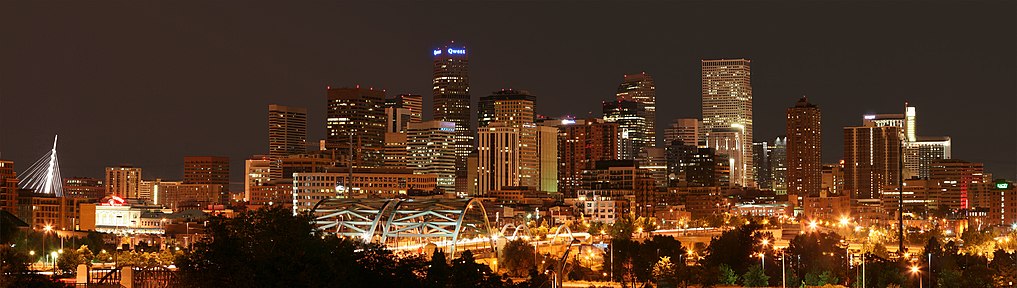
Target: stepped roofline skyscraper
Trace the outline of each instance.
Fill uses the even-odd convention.
[[[637,102],[643,104],[644,108],[645,127],[643,132],[647,147],[657,147],[656,131],[655,86],[653,77],[643,72],[636,74],[626,74],[623,78],[623,82],[619,85],[616,95],[616,100],[624,100]]]
[[[741,130],[741,146],[741,163],[736,167],[731,167],[735,175],[743,175],[730,181],[735,184],[741,186],[753,186],[752,173],[735,172],[739,170],[749,170],[753,165],[752,149],[751,148],[753,136],[753,101],[751,81],[750,59],[718,59],[716,60],[702,60],[702,129],[708,134],[717,129],[737,128]]]
[[[446,45],[432,50],[433,62],[433,120],[454,123],[456,132],[456,192],[463,192],[468,188],[466,165],[466,159],[473,150],[474,129],[472,123],[470,109],[471,100],[469,78],[469,61],[468,52],[465,46],[451,42]]]

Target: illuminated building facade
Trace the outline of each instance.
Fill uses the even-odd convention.
[[[478,103],[478,127],[482,128],[487,126],[494,122],[501,122],[503,125],[513,127],[520,127],[524,124],[534,123],[535,117],[535,109],[536,97],[523,90],[505,89],[493,92],[490,96],[481,97]]]
[[[418,190],[428,192],[435,191],[437,187],[437,174],[415,174],[406,169],[354,168],[351,181],[347,168],[339,168],[325,173],[295,173],[293,177],[293,208],[295,213],[305,211],[310,209],[321,200],[329,198],[366,198],[370,197],[391,198],[407,194],[409,190]]]
[[[770,155],[769,154],[771,176],[772,182],[771,186],[777,195],[787,195],[787,152],[786,148],[787,142],[787,137],[783,136],[779,136],[775,138]]]
[[[406,153],[406,165],[416,174],[432,174],[437,176],[437,187],[447,193],[456,194],[455,185],[455,161],[456,157],[455,152],[455,124],[451,122],[433,121],[418,123],[410,123],[405,141]]]
[[[787,109],[787,119],[786,123],[787,143],[786,153],[787,168],[788,194],[800,197],[819,197],[822,184],[821,121],[821,110],[810,102],[803,96],[794,106]]]
[[[218,185],[221,189],[217,200],[212,200],[220,204],[225,204],[231,202],[228,191],[230,183],[230,163],[228,157],[218,156],[184,156],[184,165],[183,184],[201,184]]]
[[[124,198],[129,198],[140,199],[140,186],[142,169],[137,167],[125,166],[118,166],[114,167],[106,167],[105,189],[107,193]]]
[[[867,127],[844,127],[844,155],[845,193],[851,193],[852,199],[859,200],[879,200],[884,186],[891,186],[896,187],[900,176],[899,171],[901,137],[900,128],[892,126],[871,126]]]
[[[558,149],[560,158],[558,169],[558,191],[564,193],[568,197],[574,197],[576,192],[580,187],[582,171],[586,169],[593,169],[596,161],[613,160],[617,159],[618,151],[618,124],[605,122],[601,119],[592,118],[587,119],[563,121],[559,129]]]
[[[670,126],[665,129],[664,139],[666,144],[670,145],[673,141],[678,140],[693,146],[699,145],[700,139],[700,123],[699,119],[693,118],[678,118],[673,121]]]
[[[409,111],[411,123],[418,123],[422,121],[423,96],[412,94],[401,94],[391,98],[386,99],[386,108],[390,107],[407,109]]]
[[[384,156],[383,167],[385,168],[398,169],[404,169],[408,167],[408,132],[385,132],[384,147]]]
[[[14,169],[14,161],[0,160],[0,210],[7,211],[15,215],[17,211],[18,189],[18,181],[16,173]]]
[[[929,172],[929,180],[939,186],[938,208],[952,210],[967,209],[975,207],[986,208],[992,206],[987,196],[987,187],[992,180],[986,181],[983,163],[970,162],[954,159],[933,161],[930,165]]]
[[[433,57],[433,120],[454,123],[456,128],[456,180],[456,191],[466,191],[468,184],[466,180],[466,159],[473,150],[473,136],[475,132],[472,124],[470,107],[471,103],[469,77],[469,59],[466,47],[454,43],[450,43],[432,51]]]
[[[355,167],[375,168],[383,165],[383,157],[384,135],[386,128],[386,117],[384,109],[385,92],[378,90],[357,87],[351,88],[327,88],[326,149],[338,151],[337,155],[342,155],[346,161],[344,166],[349,166],[351,162]],[[351,149],[354,158],[352,162],[347,159]]]
[[[731,179],[734,184],[746,187],[754,186],[754,180],[752,174],[738,171],[747,171],[754,167],[751,147],[753,136],[753,114],[750,60],[746,59],[720,59],[716,60],[702,60],[702,129],[707,133],[716,133],[719,129],[734,128],[741,130],[740,141],[736,147],[740,147],[741,156],[731,158],[740,159],[736,166],[731,168],[735,173],[736,178]]]
[[[638,74],[628,74],[623,76],[623,82],[619,85],[616,95],[616,100],[623,101],[633,101],[643,104],[644,110],[645,125],[643,133],[646,143],[646,147],[656,147],[656,125],[655,85],[652,76],[643,72]]]
[[[605,122],[614,123],[618,123],[618,153],[615,159],[626,160],[633,160],[637,159],[648,142],[645,134],[646,128],[645,108],[643,104],[638,102],[623,100],[617,101],[604,101],[602,104],[603,118]]]
[[[307,108],[295,107],[272,104],[268,106],[268,114],[269,156],[278,157],[287,155],[303,153],[307,144]]]
[[[58,230],[76,230],[79,224],[79,211],[81,203],[87,203],[95,201],[94,199],[89,199],[70,197],[58,197],[48,193],[36,193],[31,190],[20,190],[17,201],[18,207],[16,215],[22,220],[29,224],[35,229],[41,229],[48,225]]]
[[[751,171],[745,166],[745,162],[751,162],[743,158],[746,154],[743,150],[751,150],[751,146],[741,146],[745,144],[743,130],[739,128],[715,128],[708,133],[706,139],[706,146],[713,149],[720,160],[726,163],[730,170],[729,178],[729,185],[734,186],[747,187],[750,183],[744,182],[745,179],[751,179]]]
[[[251,201],[251,194],[257,187],[265,184],[272,180],[273,181],[272,172],[275,161],[268,157],[253,157],[255,158],[245,160],[244,188],[245,193],[244,198],[249,204]]]
[[[72,177],[70,178],[64,178],[63,192],[66,197],[73,197],[89,199],[100,199],[106,196],[105,186],[102,179],[83,177]]]

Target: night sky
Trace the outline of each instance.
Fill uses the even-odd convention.
[[[756,140],[770,140],[784,133],[785,110],[804,94],[823,110],[823,162],[832,163],[842,158],[843,126],[860,125],[863,113],[900,113],[906,99],[918,108],[919,136],[952,136],[954,158],[984,163],[996,177],[1017,179],[1017,1],[938,3],[922,1],[849,1],[779,2],[744,1],[659,3],[557,2],[474,2],[346,4],[323,1],[0,1],[0,158],[15,160],[19,173],[48,150],[54,134],[60,134],[59,154],[63,176],[103,177],[104,167],[127,162],[143,168],[143,178],[181,179],[183,155],[224,155],[231,158],[233,182],[241,183],[244,158],[267,153],[267,105],[271,103],[309,107],[310,141],[324,137],[325,86],[359,85],[387,90],[388,94],[411,93],[425,95],[425,119],[430,115],[431,49],[451,40],[465,44],[471,55],[471,88],[474,100],[500,88],[525,89],[538,96],[537,113],[551,115],[599,116],[600,101],[612,99],[623,74],[645,71],[656,79],[659,128],[677,117],[700,117],[700,58],[751,58]]]

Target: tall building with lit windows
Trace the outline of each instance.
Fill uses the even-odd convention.
[[[303,153],[307,144],[307,112],[306,108],[272,104],[268,106],[269,156],[276,157]]]
[[[467,178],[466,159],[472,153],[474,132],[470,108],[471,100],[469,86],[469,58],[465,46],[453,42],[432,51],[433,57],[433,120],[455,123],[456,141],[455,148],[457,156],[456,163],[456,191],[466,191],[468,187]]]
[[[821,119],[821,111],[816,105],[809,103],[806,97],[802,97],[794,106],[787,109],[786,131],[787,135],[787,146],[786,150],[788,194],[800,197],[819,197],[822,184]]]
[[[141,197],[140,192],[140,186],[142,170],[141,168],[123,165],[119,166],[113,167],[106,167],[105,187],[106,193],[124,198],[130,198],[137,199]]]
[[[753,114],[750,60],[746,59],[719,59],[715,60],[702,60],[702,128],[707,135],[717,129],[736,128],[740,130],[741,142],[738,146],[745,148],[740,150],[741,154],[738,158],[743,160],[735,167],[730,167],[734,171],[749,171],[753,166],[752,147],[753,131]],[[746,187],[755,185],[751,173],[737,173],[739,177],[730,179],[733,184]]]
[[[604,101],[602,104],[603,114],[603,118],[605,122],[618,124],[618,147],[616,159],[623,160],[636,160],[639,155],[643,154],[646,143],[648,142],[645,133],[646,129],[645,106],[641,103],[633,101],[623,100],[616,101]]]
[[[18,186],[17,187],[18,181],[17,175],[14,169],[14,162],[7,160],[0,160],[0,210],[9,212],[13,214],[17,214]]]
[[[422,122],[423,97],[421,95],[409,94],[401,94],[391,98],[386,99],[386,108],[390,107],[407,109],[409,111],[411,123],[417,123]]]
[[[584,119],[565,121],[559,128],[558,151],[560,155],[558,170],[558,191],[563,193],[568,197],[575,197],[577,191],[581,188],[582,170],[593,169],[596,161],[614,160],[618,157],[618,139],[619,135],[617,123],[609,123],[597,118]]]
[[[503,89],[495,92],[488,96],[481,97],[478,103],[478,127],[482,128],[488,126],[492,122],[497,121],[509,126],[516,127],[520,127],[525,123],[533,123],[535,119],[535,111],[536,97],[525,90]]]
[[[406,165],[417,174],[433,174],[437,176],[437,187],[449,194],[455,194],[455,172],[456,168],[455,163],[456,156],[454,147],[455,143],[455,124],[451,122],[432,121],[417,123],[410,123],[406,135]]]
[[[199,184],[220,185],[222,190],[219,192],[218,203],[223,204],[229,203],[230,199],[228,190],[230,183],[229,174],[230,163],[228,157],[216,156],[184,156],[184,163],[183,184]]]
[[[879,199],[885,187],[897,187],[900,175],[899,171],[900,165],[901,135],[899,127],[891,126],[864,126],[860,127],[844,127],[844,162],[845,192],[851,193],[851,198],[856,202]]]
[[[616,95],[616,100],[634,101],[643,104],[644,110],[645,125],[643,134],[646,140],[646,147],[657,147],[655,96],[655,85],[652,76],[643,72],[638,74],[626,74],[623,78],[623,82],[619,85]]]
[[[363,88],[359,86],[354,87],[334,88],[329,87],[327,91],[326,148],[330,150],[337,150],[337,155],[342,158],[342,166],[350,166],[349,153],[353,154],[352,164],[357,167],[374,168],[383,166],[384,134],[387,126],[384,108],[385,91]]]

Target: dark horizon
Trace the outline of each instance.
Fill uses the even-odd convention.
[[[143,169],[143,178],[181,179],[184,155],[230,156],[233,183],[242,183],[244,158],[267,153],[267,104],[308,107],[309,142],[324,137],[325,87],[361,85],[386,90],[389,97],[403,93],[424,95],[425,120],[430,116],[431,49],[452,40],[465,45],[470,53],[471,94],[474,101],[504,87],[526,90],[537,96],[537,113],[544,115],[600,116],[600,101],[612,99],[623,74],[645,72],[656,80],[659,132],[676,117],[700,117],[700,59],[751,58],[755,141],[770,141],[784,133],[784,114],[803,94],[823,110],[823,162],[832,164],[843,157],[843,126],[859,126],[865,113],[902,113],[905,100],[918,108],[918,136],[951,136],[953,158],[982,163],[997,178],[1017,179],[1017,38],[1016,1],[925,2],[689,2],[587,3],[569,2],[533,3],[503,2],[378,3],[186,2],[105,3],[10,1],[0,3],[0,30],[5,39],[0,56],[0,159],[14,160],[19,173],[49,150],[54,133],[60,135],[59,157],[63,176],[103,177],[104,167],[128,162]]]

